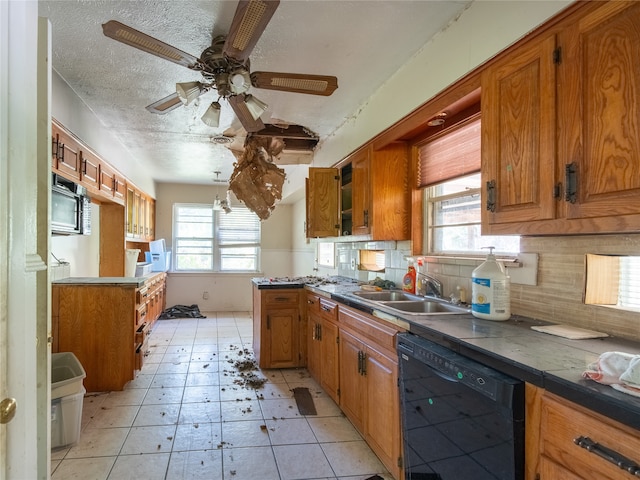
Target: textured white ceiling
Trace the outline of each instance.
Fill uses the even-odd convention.
[[[161,116],[145,111],[146,106],[174,92],[175,83],[201,79],[198,73],[115,41],[102,35],[102,24],[113,18],[198,57],[214,36],[226,34],[238,3],[234,1],[199,1],[97,0],[93,1],[53,0],[39,2],[40,15],[51,19],[53,41],[53,67],[105,125],[158,182],[209,183],[215,170],[223,171],[219,178],[228,179],[235,159],[227,147],[212,144],[210,138],[239,127],[230,107],[224,103],[219,128],[207,127],[199,120],[208,104],[218,98],[214,90],[192,104]],[[469,0],[416,1],[394,0],[331,1],[327,0],[283,0],[250,57],[252,70],[331,75],[337,76],[339,88],[329,97],[270,91],[252,88],[250,92],[270,106],[261,119],[266,123],[278,120],[305,126],[323,139],[354,115],[367,99],[436,33],[441,30],[468,5]]]

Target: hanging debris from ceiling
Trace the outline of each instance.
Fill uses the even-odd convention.
[[[260,137],[248,136],[245,142],[243,151],[238,157],[238,162],[234,164],[234,169],[229,182],[229,188],[235,195],[242,202],[262,220],[267,220],[275,207],[275,203],[282,198],[282,187],[286,176],[284,170],[278,167],[273,163],[273,159],[283,151],[284,143],[281,138],[273,137]]]

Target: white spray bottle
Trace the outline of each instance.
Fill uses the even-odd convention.
[[[475,317],[488,320],[504,321],[509,319],[511,314],[510,309],[510,278],[506,275],[503,265],[497,262],[495,257],[492,252],[495,247],[483,247],[489,249],[489,253],[485,261],[472,272],[472,313]]]

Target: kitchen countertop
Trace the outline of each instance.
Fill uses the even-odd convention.
[[[545,389],[630,426],[640,429],[640,398],[617,391],[610,387],[582,377],[583,372],[588,364],[596,360],[603,352],[618,351],[640,355],[640,343],[615,337],[581,340],[572,340],[535,331],[530,328],[536,325],[549,325],[550,323],[514,315],[508,321],[492,321],[479,319],[470,314],[442,315],[404,315],[392,312],[352,295],[353,291],[360,288],[354,280],[330,276],[331,282],[300,282],[288,288],[304,288],[400,326],[417,335],[421,336],[510,375]],[[275,278],[266,283],[254,282],[259,288],[279,288]]]
[[[50,283],[60,285],[98,285],[121,286],[130,286],[139,287],[145,284],[144,282],[160,272],[154,272],[148,275],[140,277],[69,277],[53,281]]]

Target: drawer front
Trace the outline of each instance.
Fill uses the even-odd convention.
[[[395,356],[395,336],[398,330],[383,324],[375,319],[366,316],[349,308],[341,306],[339,310],[339,321],[340,327],[346,327],[356,332],[361,336],[365,337],[381,347],[385,348],[388,352],[392,352]]]
[[[136,311],[135,328],[137,329],[142,325],[145,323],[147,315],[147,304],[145,303],[141,305],[140,305]]]
[[[135,344],[137,345],[145,343],[150,333],[149,323],[145,322],[136,330],[135,335]]]
[[[336,302],[329,300],[325,298],[319,298],[319,307],[322,317],[335,322],[338,320],[338,306]]]
[[[546,392],[541,399],[541,424],[540,428],[541,444],[541,454],[586,480],[615,479],[626,479],[635,478],[627,472],[593,452],[581,447],[575,443],[575,439],[586,438],[624,457],[640,467],[640,432],[596,413],[564,400]]]
[[[266,305],[297,305],[299,301],[299,294],[297,290],[292,290],[290,291],[268,291],[263,294],[265,301]]]
[[[318,295],[314,294],[308,293],[306,297],[306,308],[308,313],[320,313],[320,299]]]
[[[136,301],[136,303],[140,304],[145,303],[149,293],[147,286],[143,286],[137,290]]]

